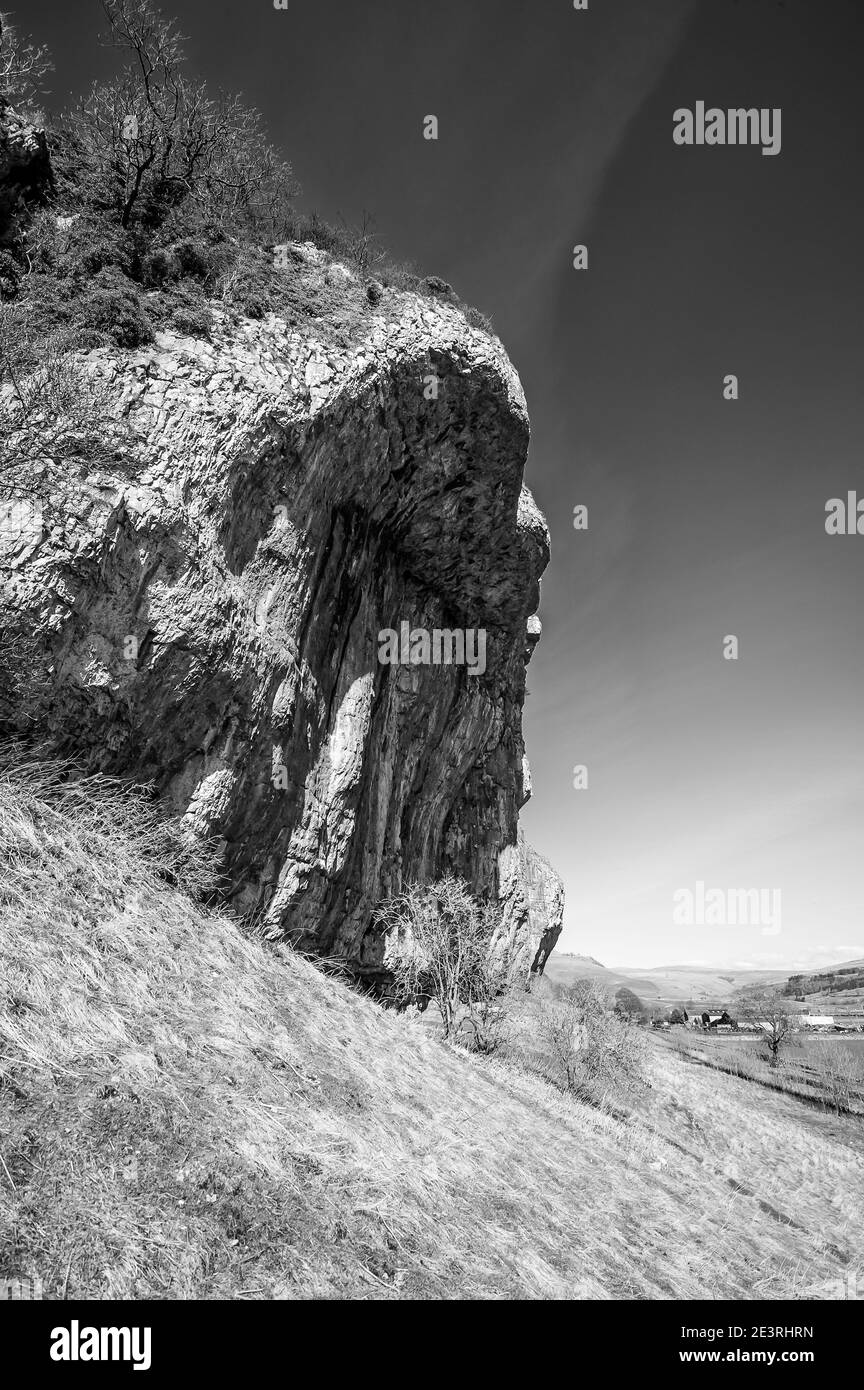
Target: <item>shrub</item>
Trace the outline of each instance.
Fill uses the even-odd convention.
[[[424,278],[421,283],[421,287],[424,293],[445,298],[455,298],[455,294],[451,285],[440,277],[432,275]]]
[[[197,277],[203,279],[210,275],[212,268],[212,259],[209,249],[203,241],[184,239],[176,243],[173,248],[173,259],[177,264],[181,275]]]
[[[466,306],[464,312],[466,320],[471,326],[491,336],[494,336],[494,326],[491,318],[478,309],[472,306]]]
[[[276,311],[281,285],[272,260],[264,251],[250,247],[242,247],[234,264],[221,275],[220,280],[221,297],[226,306],[232,307],[251,318],[260,320],[266,313]]]
[[[39,360],[39,344],[41,339],[57,333],[71,332],[77,307],[77,301],[69,282],[48,274],[33,274],[22,285],[15,303],[23,318],[27,333],[21,339],[20,347],[30,350],[35,365]]]
[[[206,303],[194,304],[185,304],[181,303],[174,308],[170,317],[170,325],[178,334],[206,339],[210,338],[213,325],[213,315]]]
[[[633,1023],[614,1008],[610,999],[597,981],[582,980],[562,998],[545,1002],[541,1008],[540,1031],[545,1043],[549,1078],[562,1089],[593,1105],[607,1109],[627,1101],[648,1085],[645,1069],[645,1044],[641,1033]]]
[[[633,991],[622,985],[615,994],[615,1011],[627,1019],[643,1022],[647,1019],[647,1011],[643,1003]]]
[[[135,287],[128,281],[101,272],[95,278],[91,290],[81,304],[76,318],[83,328],[105,332],[118,347],[133,348],[153,341],[153,331]]]
[[[108,332],[93,328],[82,328],[75,336],[75,345],[83,351],[88,351],[101,348],[109,348],[115,345],[115,341]]]
[[[171,283],[185,279],[194,281],[201,286],[213,290],[219,278],[237,259],[238,247],[212,228],[210,237],[203,229],[200,236],[168,239],[146,251],[141,258],[141,280],[149,288],[162,288]]]
[[[415,266],[411,262],[397,263],[387,261],[379,267],[378,272],[381,283],[388,288],[417,293],[421,293],[421,281]]]
[[[128,277],[135,273],[139,260],[134,239],[120,228],[92,215],[76,217],[59,246],[56,271],[62,276],[86,282],[104,270],[115,269]]]
[[[428,887],[413,884],[402,894],[378,906],[376,924],[389,938],[386,959],[392,975],[393,1000],[401,1006],[433,999],[441,1016],[445,1038],[462,1033],[473,1050],[492,1052],[499,1043],[505,1020],[504,999],[515,983],[516,961],[506,942],[496,937],[500,914],[496,905],[480,903],[473,898],[465,882],[447,875]]]
[[[84,371],[73,350],[83,346],[75,329],[44,331],[39,323],[34,324],[29,305],[19,301],[0,305],[0,499],[38,497],[50,490],[52,470],[84,449],[94,461],[110,450],[121,427],[113,418],[107,387]]]
[[[145,256],[142,261],[142,283],[149,288],[160,288],[168,282],[179,278],[180,272],[180,266],[170,250],[166,248],[157,248]]]

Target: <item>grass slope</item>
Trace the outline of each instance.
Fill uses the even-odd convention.
[[[177,881],[195,871],[141,803],[103,782],[59,783],[49,770],[35,765],[0,777],[0,1277],[40,1275],[48,1298],[715,1298],[788,1297],[832,1289],[862,1250],[863,1159],[841,1129],[802,1124],[793,1102],[654,1048],[654,1089],[645,1112],[620,1121],[570,1101],[530,1074],[445,1047],[417,1022],[385,1012],[293,953],[244,937],[232,920],[200,909]]]

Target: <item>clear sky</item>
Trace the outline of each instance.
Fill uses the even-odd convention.
[[[443,277],[491,316],[523,379],[533,426],[528,481],[550,522],[553,560],[542,587],[544,636],[530,667],[525,729],[536,794],[523,814],[527,834],[564,876],[568,902],[561,948],[589,953],[607,964],[748,963],[795,967],[864,955],[859,885],[862,835],[863,536],[826,536],[825,501],[863,487],[862,257],[864,250],[860,81],[864,4],[840,0],[595,0],[578,13],[567,0],[291,0],[283,13],[266,0],[165,0],[182,21],[195,67],[214,84],[241,90],[261,108],[304,187],[303,203],[331,219],[373,213],[391,253]],[[28,0],[16,18],[55,52],[54,103],[95,75],[96,0]],[[674,110],[709,105],[782,109],[782,150],[772,158],[751,147],[678,147],[672,140]],[[707,888],[780,890],[782,927],[675,925],[672,893],[704,882]],[[572,269],[573,244],[589,245],[589,269]],[[439,141],[422,140],[424,115],[439,116]],[[722,659],[725,635],[739,637],[739,660]],[[723,400],[723,378],[738,375],[739,400]],[[588,531],[573,530],[574,505],[588,506]],[[588,789],[572,788],[575,764],[588,767]]]

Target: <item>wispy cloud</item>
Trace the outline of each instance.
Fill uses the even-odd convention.
[[[521,278],[516,293],[521,306],[539,311],[537,300],[538,286],[562,259],[562,229],[575,240],[586,240],[606,178],[627,137],[631,124],[656,88],[684,36],[687,25],[700,0],[667,0],[667,4],[646,6],[643,0],[629,0],[615,8],[614,24],[605,29],[597,26],[591,36],[590,64],[574,71],[574,83],[566,104],[569,138],[555,140],[555,160],[547,165],[547,183],[541,197],[535,185],[532,202],[508,222],[508,241],[511,245],[532,238],[534,244],[527,274]],[[550,234],[543,243],[536,243],[536,204],[558,207],[560,214],[550,225]]]

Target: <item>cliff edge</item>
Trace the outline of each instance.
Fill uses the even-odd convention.
[[[369,926],[374,903],[407,883],[454,871],[480,895],[502,897],[527,970],[540,968],[561,928],[561,888],[548,866],[531,870],[548,884],[525,891],[525,852],[518,847],[518,810],[529,794],[521,726],[526,664],[538,635],[538,580],[549,558],[547,526],[522,482],[529,425],[520,382],[500,343],[441,299],[388,291],[379,307],[350,272],[310,246],[294,246],[291,262],[309,300],[310,277],[352,307],[348,332],[307,315],[298,327],[269,312],[253,322],[214,310],[210,339],[163,331],[132,352],[98,347],[77,357],[98,399],[122,425],[121,444],[56,472],[39,500],[8,502],[0,549],[0,586],[7,630],[27,633],[27,662],[19,668],[5,730],[100,770],[150,782],[195,832],[217,841],[231,905],[305,949],[341,956],[362,972],[380,967],[382,944]],[[434,633],[444,633],[443,658],[432,657]],[[462,632],[468,645],[462,661],[452,635]],[[383,662],[387,631],[399,637]]]

